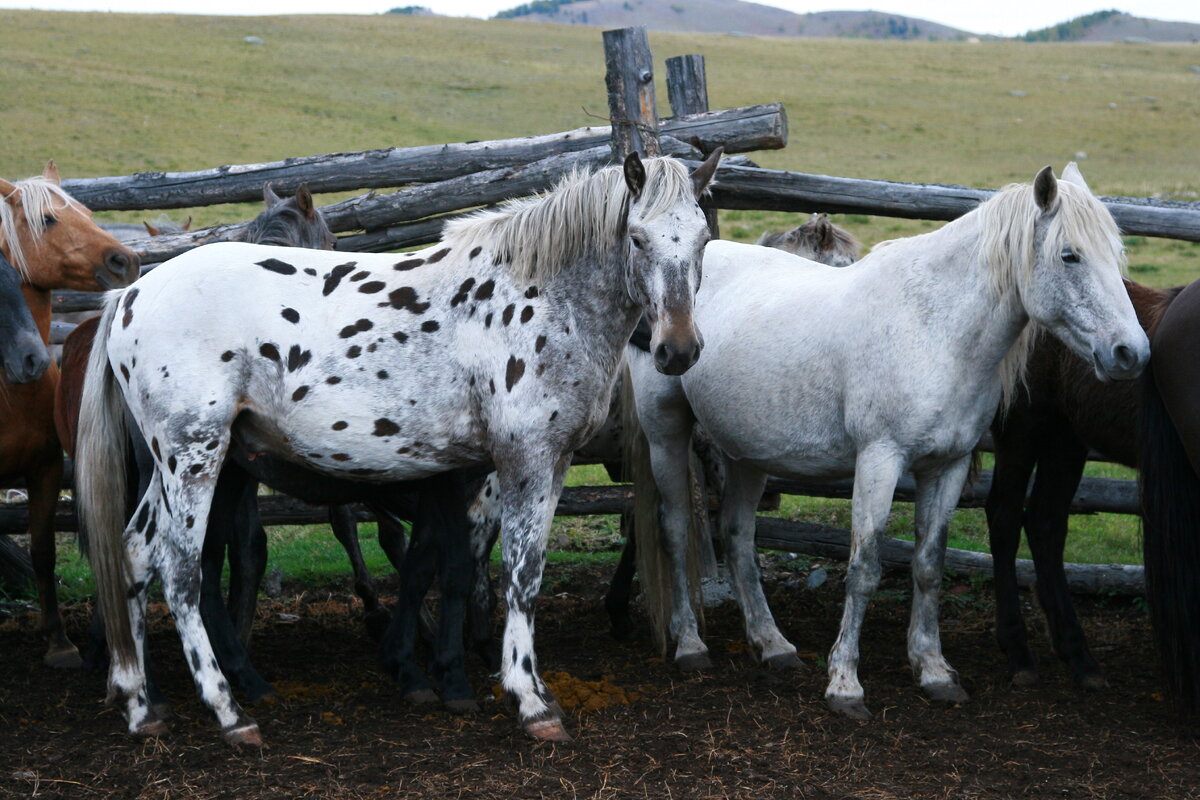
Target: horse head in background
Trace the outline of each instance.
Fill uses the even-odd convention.
[[[312,196],[306,184],[300,184],[294,196],[284,199],[277,195],[268,182],[263,189],[265,209],[252,221],[242,237],[242,241],[259,244],[299,247],[321,250],[336,250],[336,238],[315,206]]]
[[[862,245],[852,234],[832,222],[826,213],[814,213],[808,222],[784,232],[763,234],[756,243],[761,246],[774,247],[810,260],[836,267],[845,267],[861,258]]]

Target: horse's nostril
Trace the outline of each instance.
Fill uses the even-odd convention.
[[[1114,360],[1121,368],[1126,369],[1130,368],[1135,364],[1137,359],[1136,355],[1132,349],[1125,345],[1120,344],[1115,347],[1113,352]]]
[[[105,265],[110,271],[116,275],[123,276],[136,264],[136,257],[131,257],[130,254],[116,250],[109,252],[105,260]]]

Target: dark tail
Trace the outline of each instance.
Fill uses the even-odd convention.
[[[1156,385],[1151,362],[1142,375],[1139,423],[1140,451],[1140,485],[1143,520],[1143,543],[1147,598],[1166,689],[1184,714],[1194,714],[1200,706],[1200,482]]]
[[[104,620],[111,655],[115,663],[125,666],[136,663],[136,652],[127,605],[127,592],[131,582],[131,568],[123,537],[126,521],[126,481],[127,433],[124,400],[108,360],[107,342],[123,289],[105,295],[104,309],[89,358],[82,396],[78,431],[75,492],[81,527],[87,531],[89,539],[88,554],[96,580],[98,605]]]

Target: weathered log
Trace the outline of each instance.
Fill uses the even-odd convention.
[[[644,26],[603,31],[609,112],[612,124],[611,147],[612,158],[618,162],[634,151],[648,158],[660,155],[658,123],[653,76],[653,63]]]
[[[1140,514],[1140,505],[1136,481],[1106,478],[1083,477],[1071,505],[1071,513],[1105,513]],[[853,480],[842,480],[825,482],[792,480],[773,477],[767,480],[767,491],[807,496],[849,499],[852,492]],[[980,508],[984,506],[992,482],[992,470],[981,470],[974,484],[965,487],[958,508]],[[907,473],[899,481],[894,494],[894,501],[913,502],[915,498],[915,480]]]
[[[668,95],[673,114],[680,116],[705,112],[708,108],[708,99],[704,56],[697,54],[687,54],[666,59]],[[701,202],[712,238],[720,239],[718,212],[712,205],[710,198],[704,197]],[[701,151],[707,157],[707,152]]]
[[[280,194],[289,195],[303,182],[315,193],[391,187],[444,180],[480,171],[516,167],[551,155],[580,151],[607,144],[612,132],[608,126],[593,126],[554,134],[500,140],[445,144],[308,156],[258,164],[230,165],[188,172],[146,172],[133,175],[63,180],[63,187],[91,210],[133,210],[179,208],[261,200],[264,183],[270,182]],[[717,111],[670,120],[662,126],[663,132],[691,142],[705,152],[722,145],[729,154],[783,148],[787,141],[786,111],[777,103]]]
[[[720,208],[804,212],[855,213],[918,219],[952,220],[968,212],[993,195],[994,191],[952,185],[916,184],[846,178],[755,168],[728,167],[719,171],[713,192],[715,205]],[[1101,197],[1124,233],[1200,241],[1200,203],[1183,203],[1145,198]]]
[[[756,520],[756,543],[761,547],[805,554],[844,561],[849,557],[850,532],[843,529],[816,524],[759,516]],[[1081,564],[1069,563],[1065,565],[1068,584],[1073,591],[1086,594],[1138,595],[1144,593],[1144,572],[1142,566]],[[945,570],[953,574],[991,576],[993,568],[992,557],[988,554],[949,548],[946,555]],[[886,568],[909,567],[914,547],[913,542],[887,537],[880,542],[881,561]],[[1017,558],[1017,578],[1019,586],[1030,587],[1036,582],[1033,561]]]

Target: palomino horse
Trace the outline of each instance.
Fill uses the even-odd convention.
[[[1136,383],[1099,380],[1091,366],[1057,339],[1039,335],[1029,357],[1025,381],[1006,410],[992,422],[996,464],[986,506],[993,563],[996,606],[996,634],[1014,684],[1026,686],[1038,682],[1037,662],[1031,651],[1021,614],[1016,572],[1016,557],[1023,525],[1035,565],[1037,598],[1046,618],[1055,653],[1069,666],[1075,681],[1085,689],[1102,689],[1108,684],[1090,651],[1077,617],[1065,575],[1063,557],[1070,508],[1091,448],[1126,466],[1137,466],[1138,389]],[[1127,280],[1124,284],[1141,325],[1149,334],[1179,290],[1159,291]]]
[[[56,167],[50,161],[41,177],[10,183],[0,179],[0,252],[25,277],[24,296],[44,344],[49,341],[52,288],[93,291],[125,286],[137,277],[139,263],[135,254],[92,223],[91,213],[61,189]],[[79,653],[65,635],[58,610],[54,572],[56,558],[53,519],[62,477],[62,450],[54,430],[53,405],[59,370],[51,364],[38,380],[22,385],[9,384],[3,387],[4,403],[0,405],[0,479],[24,477],[29,495],[31,552],[42,613],[42,631],[49,647],[43,661],[52,666],[78,666]]]
[[[5,385],[26,384],[37,380],[43,376],[51,362],[46,346],[24,298],[21,277],[0,253],[0,360],[3,366],[5,383],[0,383],[0,393]]]
[[[804,224],[780,233],[764,233],[756,243],[761,246],[774,247],[804,258],[836,267],[848,266],[861,258],[862,245],[852,234],[831,222],[827,214],[815,214]]]
[[[1152,332],[1153,358],[1142,379],[1139,415],[1140,461],[1144,558],[1149,608],[1167,692],[1178,701],[1181,712],[1193,714],[1200,710],[1200,351],[1200,282],[1193,282],[1178,292]]]
[[[108,295],[89,366],[80,419],[78,493],[111,649],[110,690],[134,733],[159,734],[165,727],[148,702],[141,659],[147,583],[160,576],[197,686],[231,743],[260,744],[258,725],[242,713],[219,669],[198,611],[201,545],[219,467],[234,439],[250,454],[271,453],[330,476],[380,482],[427,478],[465,465],[495,464],[503,493],[504,561],[508,579],[502,681],[526,732],[539,739],[565,740],[560,708],[538,674],[533,644],[533,611],[544,564],[545,542],[571,454],[603,420],[622,350],[643,311],[653,320],[652,352],[659,369],[679,375],[696,362],[702,345],[690,318],[707,230],[697,199],[715,172],[719,151],[691,175],[675,160],[628,158],[621,166],[565,178],[551,193],[449,224],[439,245],[405,256],[333,253],[228,243],[196,248],[147,275],[136,287]],[[153,452],[155,471],[139,509],[126,527],[123,500],[125,414],[130,413]]]
[[[910,468],[917,478],[913,606],[908,638],[908,656],[922,690],[937,701],[962,702],[968,697],[941,651],[938,602],[947,531],[976,446],[1002,397],[1011,396],[1032,338],[1021,335],[1032,319],[1091,360],[1098,375],[1129,379],[1140,373],[1150,350],[1121,284],[1122,245],[1114,220],[1071,164],[1060,183],[1047,166],[1031,185],[1012,186],[938,231],[889,243],[848,268],[832,269],[765,248],[716,241],[708,246],[695,317],[707,340],[706,356],[682,378],[655,376],[644,354],[629,348],[638,415],[649,441],[654,478],[664,499],[661,515],[676,584],[670,627],[679,664],[706,653],[690,605],[683,560],[689,501],[684,474],[692,423],[701,423],[725,457],[726,481],[720,525],[730,570],[745,616],[748,639],[766,664],[796,665],[795,648],[777,629],[763,593],[754,548],[755,510],[768,474],[813,478],[854,477],[852,539],[841,630],[829,658],[828,704],[832,709],[862,720],[870,717],[856,670],[864,611],[880,577],[879,543],[899,476]]]

